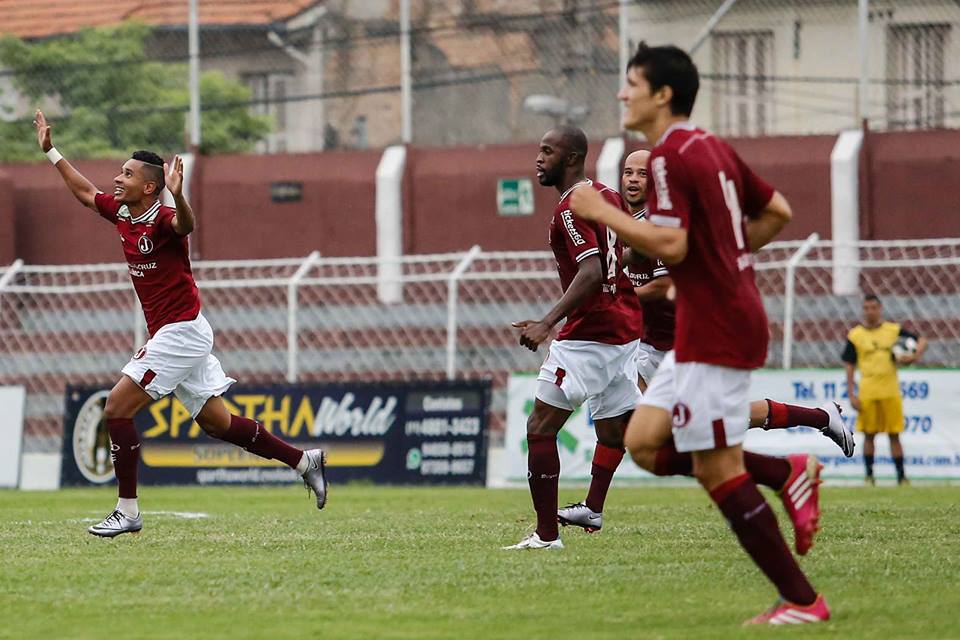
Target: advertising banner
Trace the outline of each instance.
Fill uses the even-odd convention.
[[[901,439],[908,478],[960,479],[960,370],[904,369],[898,372],[903,402],[905,426]],[[789,403],[816,406],[830,400],[840,403],[848,427],[854,428],[857,414],[850,405],[844,370],[809,369],[784,371],[766,370],[754,372],[751,397],[773,399]],[[846,458],[833,443],[814,430],[806,428],[773,431],[750,430],[745,446],[754,451],[779,455],[803,452],[815,453],[825,465],[824,478],[863,478],[863,434],[856,434],[856,452],[852,458]],[[890,454],[888,437],[881,434],[875,438],[875,477],[880,478],[895,478],[895,471]]]
[[[328,478],[333,482],[361,480],[387,484],[485,484],[486,448],[490,385],[484,381],[461,381],[448,383],[234,386],[223,398],[229,411],[257,420],[267,429],[301,449],[321,447],[327,452]],[[295,471],[274,460],[265,460],[235,446],[206,435],[178,400],[171,395],[151,404],[135,420],[141,440],[140,480],[142,484],[242,484],[287,483],[298,479]],[[109,438],[102,416],[108,390],[84,388],[67,389],[62,485],[102,484],[114,481]]]
[[[960,479],[960,370],[903,369],[899,374],[904,405],[905,429],[901,437],[905,452],[905,462],[908,478]],[[828,400],[836,400],[843,408],[845,419],[851,428],[856,422],[856,414],[848,402],[844,370],[759,370],[752,375],[751,399],[767,398],[794,404],[817,406]],[[776,455],[796,453],[815,453],[825,465],[824,478],[863,478],[862,435],[857,433],[857,449],[853,458],[845,458],[835,444],[815,430],[801,427],[785,430],[750,429],[744,446],[749,450]],[[507,420],[505,482],[526,484],[526,421],[533,406],[536,389],[536,376],[531,374],[514,374],[509,378]],[[592,423],[584,404],[570,419],[558,437],[561,465],[561,481],[589,482],[592,458],[596,440]],[[890,456],[888,439],[881,434],[877,439],[875,474],[877,478],[895,478],[895,472]],[[653,478],[625,457],[613,481],[620,483]]]
[[[0,448],[0,488],[16,488],[19,483],[21,453],[22,449],[26,391],[23,386],[0,386],[0,406],[3,410],[0,414],[0,440],[3,444]]]

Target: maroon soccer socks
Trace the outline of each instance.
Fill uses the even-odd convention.
[[[302,451],[288,444],[271,433],[258,422],[241,416],[232,415],[230,427],[221,439],[241,447],[254,454],[267,459],[274,459],[296,469],[303,455]]]
[[[788,428],[798,426],[806,426],[819,429],[825,429],[829,423],[829,417],[823,409],[817,408],[810,408],[786,404],[767,399],[768,413],[763,425],[763,429],[771,429]]]
[[[782,489],[791,472],[791,465],[787,459],[744,451],[743,455],[745,468],[754,482],[778,491]],[[655,460],[654,474],[659,476],[680,475],[692,476],[693,472],[692,455],[688,453],[682,453],[677,451],[672,437],[657,452]]]
[[[119,487],[118,496],[122,499],[137,499],[137,486],[138,464],[140,456],[140,441],[133,420],[129,418],[107,418],[106,422],[111,442],[111,457]]]
[[[528,482],[534,507],[537,517],[537,534],[541,540],[548,541],[556,540],[559,536],[557,516],[558,496],[558,484],[560,469],[560,460],[555,436],[528,435]]]
[[[624,449],[608,447],[598,442],[595,449],[592,465],[592,479],[585,502],[586,506],[595,513],[602,513],[606,496],[614,474],[624,455]]]
[[[725,516],[744,549],[757,565],[777,588],[780,594],[785,600],[798,605],[811,605],[816,599],[816,593],[794,559],[783,538],[772,510],[748,474],[743,474],[727,481],[710,491],[710,495]]]

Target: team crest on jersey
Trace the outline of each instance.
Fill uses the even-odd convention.
[[[682,403],[676,403],[673,409],[672,422],[674,428],[681,428],[686,426],[689,422],[691,418],[691,413],[689,407]]]
[[[154,249],[154,245],[151,239],[148,236],[144,235],[138,239],[137,244],[138,248],[142,254],[146,254],[150,253]]]

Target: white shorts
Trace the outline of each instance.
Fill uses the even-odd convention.
[[[650,384],[657,369],[660,365],[667,352],[661,351],[650,345],[641,341],[638,345],[637,354],[637,369],[638,373],[645,383]]]
[[[637,340],[623,345],[613,345],[588,341],[564,340],[551,342],[549,353],[539,372],[536,397],[543,402],[571,412],[588,400],[591,417],[596,420],[620,416],[633,410],[641,398],[636,377],[636,356]]]
[[[144,345],[122,369],[122,373],[141,386],[155,401],[173,392],[194,419],[209,398],[223,394],[236,380],[226,376],[219,361],[211,352],[213,344],[213,331],[204,316],[200,313],[196,319],[165,325]]]
[[[749,403],[750,371],[696,362],[677,363],[672,349],[666,355],[656,372],[640,404],[662,408],[672,414],[672,431],[677,451],[684,452],[716,449],[743,443],[749,426]]]

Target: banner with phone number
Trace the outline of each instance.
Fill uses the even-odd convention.
[[[960,370],[903,369],[899,373],[906,425],[902,437],[908,478],[960,479]],[[853,430],[857,414],[849,404],[844,370],[811,369],[807,370],[759,370],[752,374],[751,399],[770,399],[807,406],[817,406],[829,400],[840,403],[847,425]],[[824,464],[824,478],[858,479],[863,477],[863,436],[857,433],[856,453],[847,459],[833,442],[814,429],[800,427],[786,430],[750,429],[744,445],[749,450],[781,456],[796,453],[814,453]],[[514,373],[509,379],[506,444],[506,462],[501,481],[509,484],[526,485],[526,420],[532,408],[536,389],[536,376]],[[561,481],[579,483],[589,482],[592,457],[596,439],[588,412],[582,407],[571,416],[558,438],[558,446],[561,458]],[[881,479],[893,479],[895,475],[887,437],[880,434],[876,439],[875,476]],[[614,482],[621,484],[654,478],[626,459],[617,471]]]
[[[901,435],[908,478],[960,479],[960,370],[900,369],[899,376],[906,427]],[[755,372],[752,377],[751,398],[769,398],[788,403],[815,406],[827,401],[836,401],[842,406],[845,420],[851,429],[855,427],[857,412],[851,407],[844,370],[764,370]],[[831,478],[863,478],[863,434],[856,434],[856,452],[852,458],[846,458],[833,443],[814,430],[806,428],[766,431],[754,429],[749,432],[745,445],[750,450],[777,455],[802,452],[815,453],[825,465],[824,476]],[[883,434],[876,436],[875,472],[876,478],[895,478],[895,472],[891,457],[888,438]]]

